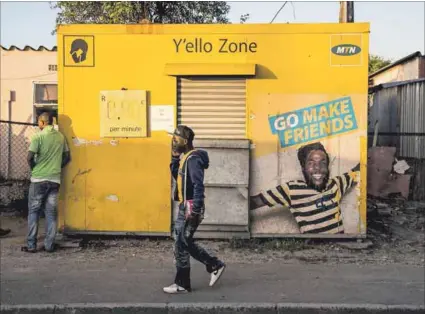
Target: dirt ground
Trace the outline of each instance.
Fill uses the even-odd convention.
[[[356,241],[307,240],[282,239],[211,241],[199,240],[199,242],[228,263],[263,263],[280,261],[282,263],[325,263],[329,265],[341,264],[374,265],[397,264],[420,266],[424,265],[424,239],[425,203],[409,202],[393,199],[391,200],[369,200],[368,217],[368,238],[361,244]],[[21,246],[25,244],[25,237],[27,225],[26,219],[16,216],[16,211],[3,209],[1,213],[1,227],[12,229],[12,233],[1,239],[1,264],[16,261],[20,264],[31,258],[32,263],[38,259],[52,259],[65,263],[74,263],[79,261],[98,260],[113,258],[130,258],[151,259],[167,262],[172,261],[172,251],[173,243],[171,239],[111,238],[91,238],[67,240],[57,252],[49,254],[42,252],[35,254],[21,252]],[[42,245],[42,236],[44,231],[43,220],[40,224],[40,235],[39,245]]]

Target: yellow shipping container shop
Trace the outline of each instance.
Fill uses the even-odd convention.
[[[336,24],[152,25],[66,25],[58,28],[59,126],[70,145],[72,160],[65,170],[60,200],[59,228],[67,233],[170,235],[175,207],[171,199],[172,183],[169,167],[171,156],[171,137],[167,134],[179,124],[189,125],[196,133],[196,146],[209,152],[210,166],[205,175],[206,199],[206,215],[198,237],[243,237],[282,236],[317,237],[365,237],[366,231],[367,100],[368,78],[369,23],[345,23]],[[308,170],[311,154],[298,154],[299,147],[320,142],[329,157],[322,175]],[[250,210],[250,197],[260,193],[265,206]],[[312,190],[312,183],[316,179],[325,184],[319,191]]]

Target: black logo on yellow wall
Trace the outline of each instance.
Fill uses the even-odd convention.
[[[73,41],[71,45],[71,49],[70,53],[75,63],[79,63],[85,61],[87,56],[88,49],[88,45],[87,42],[82,39],[77,39]]]
[[[79,36],[75,35],[71,36],[66,35],[64,38],[64,48],[63,52],[64,56],[64,67],[94,67],[95,65],[94,36]]]

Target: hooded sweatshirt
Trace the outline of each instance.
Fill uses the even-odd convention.
[[[192,150],[184,155],[181,161],[179,157],[173,157],[170,167],[173,177],[177,182],[177,192],[178,197],[175,196],[175,200],[179,201],[180,203],[184,202],[184,188],[186,185],[186,200],[193,200],[193,212],[199,213],[204,206],[204,200],[205,196],[204,191],[204,172],[209,166],[209,160],[208,153],[203,150]],[[187,169],[187,176],[184,175]]]

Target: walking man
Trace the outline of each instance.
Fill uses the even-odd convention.
[[[193,146],[193,142],[195,135],[192,129],[186,126],[181,125],[173,132],[172,149],[172,161],[170,166],[172,175],[177,182],[177,189],[175,199],[179,201],[179,210],[177,219],[174,228],[174,233],[175,245],[174,250],[177,273],[173,284],[163,289],[165,293],[175,294],[182,293],[186,293],[191,291],[190,273],[190,256],[204,264],[208,273],[210,273],[210,281],[209,285],[213,286],[221,276],[225,268],[225,264],[217,258],[212,256],[204,249],[196,244],[193,239],[194,234],[204,217],[205,208],[204,203],[204,170],[208,168],[209,164],[209,158],[207,152],[202,150],[195,150]]]
[[[44,247],[45,251],[50,252],[55,251],[54,242],[56,234],[57,224],[57,207],[59,190],[61,179],[61,170],[70,160],[70,153],[64,136],[53,127],[53,116],[46,112],[40,115],[38,119],[38,125],[41,131],[34,136],[31,141],[28,154],[28,161],[31,171],[31,182],[29,190],[28,203],[29,210],[28,217],[28,231],[26,251],[33,253],[37,251],[37,245],[38,225],[41,212],[44,208],[46,221],[46,235],[44,243]]]

